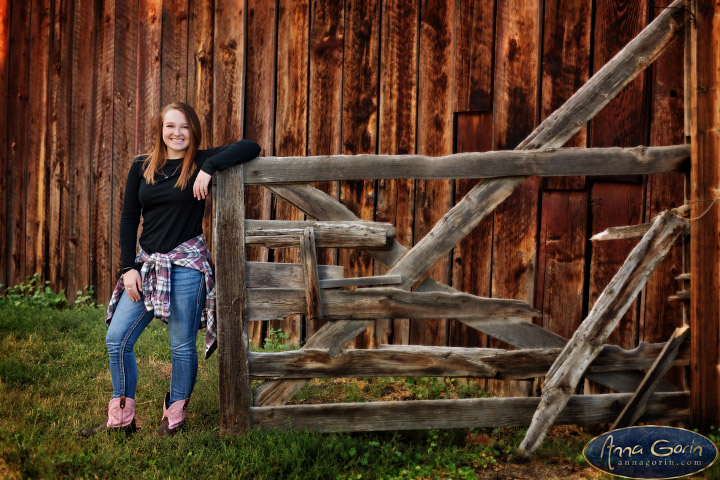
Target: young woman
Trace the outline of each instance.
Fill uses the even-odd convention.
[[[158,117],[155,147],[149,155],[137,157],[131,166],[126,185],[120,228],[120,241],[123,272],[113,292],[106,318],[108,329],[106,340],[109,355],[113,392],[108,408],[108,420],[98,427],[85,429],[80,433],[86,437],[111,427],[135,431],[134,411],[137,380],[137,365],[134,353],[134,345],[141,333],[155,316],[168,324],[172,364],[170,390],[163,401],[163,416],[157,432],[161,435],[173,435],[184,420],[185,413],[197,376],[196,334],[199,328],[206,328],[206,358],[215,350],[214,301],[215,295],[212,259],[204,241],[202,226],[205,201],[214,172],[251,160],[259,154],[260,148],[255,142],[244,140],[225,146],[204,150],[197,150],[201,140],[200,122],[194,110],[184,103],[171,103],[163,108]],[[141,216],[143,220],[138,252],[135,247]]]

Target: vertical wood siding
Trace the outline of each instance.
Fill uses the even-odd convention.
[[[120,268],[118,232],[126,176],[133,157],[152,148],[154,120],[162,104],[185,100],[197,109],[203,124],[203,148],[246,137],[259,141],[266,156],[372,153],[445,155],[453,152],[514,148],[535,126],[561,104],[659,12],[650,8],[659,2],[618,0],[603,2],[559,0],[375,0],[371,1],[209,0],[32,0],[21,2],[0,1],[0,163],[5,173],[0,181],[0,284],[14,284],[37,272],[70,295],[92,283],[101,302],[107,302]],[[633,240],[589,244],[588,236],[610,226],[641,222],[683,201],[681,174],[643,177],[574,177],[543,180],[531,178],[430,271],[431,276],[469,293],[526,300],[544,312],[539,324],[561,335],[570,336],[634,244]],[[571,146],[669,145],[683,142],[682,44],[676,44],[567,144]],[[475,184],[474,180],[445,181],[372,180],[317,184],[366,220],[389,221],[397,226],[397,240],[409,247],[421,239],[442,215]],[[651,279],[641,299],[610,338],[625,347],[664,340],[681,320],[680,306],[665,300],[677,287],[671,278],[680,272],[681,249],[677,246]],[[353,342],[359,348],[383,343],[479,346],[500,344],[454,321],[398,319],[376,323]],[[247,188],[246,211],[250,218],[303,219],[305,215],[260,187]],[[320,251],[321,262],[344,265],[347,277],[382,273],[388,269],[356,251]],[[321,325],[295,318],[273,324],[298,344]],[[249,259],[299,262],[296,249],[249,249]],[[261,324],[250,327],[252,342],[259,345],[267,332]],[[205,230],[212,244],[208,200]]]

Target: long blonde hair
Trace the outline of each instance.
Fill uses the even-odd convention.
[[[145,160],[143,165],[144,169],[144,177],[147,183],[155,185],[155,174],[161,174],[161,170],[167,162],[167,148],[163,140],[163,126],[165,114],[170,110],[177,110],[183,113],[188,122],[190,131],[189,146],[185,153],[183,160],[181,173],[174,187],[182,189],[186,187],[189,180],[196,168],[194,158],[202,138],[202,134],[199,117],[192,107],[182,102],[173,102],[163,107],[159,113],[156,124],[156,138],[155,145],[152,151]]]

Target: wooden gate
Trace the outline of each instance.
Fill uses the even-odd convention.
[[[667,422],[686,418],[689,413],[689,393],[657,380],[672,363],[687,364],[687,350],[675,359],[688,334],[684,328],[666,344],[644,344],[630,352],[604,342],[668,250],[686,227],[686,209],[663,212],[650,224],[619,232],[622,236],[643,236],[570,341],[528,321],[539,312],[519,300],[483,298],[463,293],[426,276],[428,270],[529,176],[653,174],[686,170],[690,146],[589,149],[558,149],[664,50],[684,27],[684,12],[672,7],[661,14],[513,151],[456,154],[445,157],[370,155],[279,158],[260,158],[217,175],[215,193],[224,200],[215,217],[221,430],[231,434],[253,427],[337,431],[532,425],[520,449],[530,454],[538,446],[551,423],[624,423],[657,418]],[[374,179],[382,178],[440,179],[484,178],[410,250],[395,241],[393,225],[362,221],[336,199],[302,182]],[[414,375],[522,379],[546,376],[542,398],[506,398],[286,406],[286,402],[312,377],[410,376]],[[386,346],[373,350],[343,350],[375,318],[452,318],[508,343],[519,350],[405,346]],[[294,313],[328,321],[300,350],[273,354],[248,352],[248,321],[281,319]],[[261,184],[316,220],[305,222],[245,220],[244,185]],[[389,267],[387,275],[345,279],[342,267],[317,265],[316,248],[360,248]],[[273,248],[299,246],[303,257],[301,264],[264,264],[245,261],[245,246],[255,244]],[[571,395],[583,376],[621,393],[598,395]],[[268,379],[250,395],[250,377]]]

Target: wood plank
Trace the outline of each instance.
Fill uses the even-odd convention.
[[[670,369],[673,365],[679,349],[682,344],[689,338],[690,330],[690,326],[686,325],[676,329],[651,367],[637,390],[625,406],[610,428],[612,430],[619,428],[628,427],[634,425],[641,416],[645,409],[648,400],[654,392],[658,382]]]
[[[541,119],[546,118],[557,109],[588,80],[590,73],[592,17],[592,0],[550,0],[544,2],[543,8],[542,79],[542,95],[540,111]],[[581,176],[547,179],[546,184],[548,189],[582,189],[585,185],[585,179]],[[585,126],[567,142],[566,146],[575,147],[585,147],[587,140],[587,128]]]
[[[244,78],[245,14],[244,5],[230,0],[217,0],[215,4],[214,46],[213,91],[214,104],[213,113],[213,138],[215,146],[236,141],[243,136],[243,100]]]
[[[307,317],[313,320],[323,318],[323,312],[318,270],[315,237],[313,226],[306,228],[300,240],[300,249],[303,271],[304,287]]]
[[[18,2],[10,11],[10,28],[8,56],[8,112],[13,112],[14,121],[8,123],[7,196],[7,285],[15,285],[25,279],[25,252],[26,206],[25,163],[28,150],[27,126],[28,120],[29,78],[30,32],[31,4],[27,2]]]
[[[153,149],[156,138],[156,124],[160,110],[165,103],[161,103],[162,69],[161,60],[162,56],[163,14],[163,0],[139,0],[137,27],[137,83],[138,87],[136,115],[135,121],[136,133],[133,155],[149,154]],[[125,163],[130,164],[131,158],[124,158]]]
[[[107,204],[107,198],[112,199],[114,191],[112,182],[114,126],[113,105],[114,107],[113,82],[116,66],[113,55],[116,28],[120,28],[116,22],[116,1],[105,0],[101,12],[94,12],[102,18],[103,23],[98,35],[97,66],[98,64],[97,94],[93,99],[93,111],[92,130],[93,140],[91,160],[92,171],[90,188],[92,205],[90,214],[91,228],[90,256],[93,260],[90,265],[90,284],[95,285],[99,301],[105,304],[109,301],[113,286],[112,273],[108,267],[111,263],[111,237],[112,210]]]
[[[293,430],[308,430],[325,432],[338,431],[346,432],[355,431],[410,430],[442,428],[474,428],[529,425],[533,411],[539,403],[539,398],[489,398],[450,400],[431,400],[332,404],[320,405],[297,405],[273,407],[251,407],[252,425],[263,429]],[[621,405],[631,394],[609,394],[605,395],[573,395],[558,419],[559,424],[589,424],[608,423],[619,411]],[[689,416],[689,392],[654,394],[641,420],[669,422],[687,420]]]
[[[587,226],[587,212],[588,192],[548,191],[543,193],[536,301],[535,307],[543,312],[542,323],[543,327],[566,338],[570,338],[583,319],[583,303],[585,268],[585,249]]]
[[[277,41],[276,27],[277,17],[277,2],[273,0],[248,0],[247,5],[247,27],[245,103],[245,138],[255,140],[262,148],[261,155],[273,155],[274,142],[275,86]],[[272,215],[272,196],[270,191],[260,186],[246,186],[245,194],[246,204],[246,218],[263,219],[270,219]],[[251,322],[249,328],[251,343],[256,346],[261,346],[265,337],[262,322]],[[269,248],[250,246],[247,250],[247,258],[252,261],[265,262],[269,260]]]
[[[419,4],[417,0],[389,0],[381,3],[380,82],[378,141],[378,152],[386,154],[415,154],[417,101],[417,60]],[[414,189],[414,180],[398,180],[379,180],[377,184],[375,215],[377,221],[388,221],[397,227],[396,239],[404,245],[413,245]],[[375,321],[376,343],[387,343],[391,337],[394,344],[409,344],[409,319],[395,319],[391,321]],[[374,262],[375,274],[385,274],[388,268],[380,262]]]
[[[405,178],[412,179],[479,178],[510,177],[519,175],[548,176],[582,175],[641,174],[665,173],[685,170],[690,153],[690,147],[682,144],[666,147],[600,148],[566,148],[554,150],[507,151],[488,151],[459,153],[436,157],[421,155],[382,155],[368,154],[302,157],[262,157],[247,163],[248,183],[255,184],[292,183],[339,180],[356,180],[366,178]]]
[[[249,343],[246,304],[245,268],[244,215],[244,188],[242,174],[242,166],[236,166],[217,174],[215,196],[223,201],[223,208],[215,210],[215,230],[216,248],[226,254],[216,267],[217,309],[217,338],[219,371],[220,419],[220,434],[237,434],[250,429],[249,407],[250,401],[248,363]]]
[[[333,357],[327,350],[297,350],[275,353],[251,352],[249,360],[250,376],[257,378],[387,377],[403,376],[480,377],[504,379],[526,379],[545,375],[562,348],[510,350],[480,348],[407,346],[381,345],[379,349],[348,349]],[[621,371],[651,367],[666,344],[645,344],[633,350],[625,350],[616,346],[606,345],[588,368],[588,372],[600,372]],[[689,342],[683,342],[682,356],[670,363],[678,365],[689,365]]]
[[[275,122],[275,154],[279,156],[302,156],[307,154],[308,142],[308,114],[309,20],[309,0],[294,1],[281,0],[278,5],[278,25],[276,105]],[[304,215],[281,199],[274,197],[274,218],[280,220],[304,220]],[[295,345],[299,345],[302,334],[301,318],[293,318],[272,326],[276,329],[282,328],[283,332],[289,335],[289,342]],[[299,253],[296,248],[273,252],[273,261],[292,263],[299,263]]]
[[[453,250],[452,286],[460,291],[486,297],[490,297],[492,249],[493,219],[490,215],[484,219],[472,232],[458,243]],[[460,152],[487,151],[492,149],[493,135],[493,115],[491,110],[484,112],[458,113],[456,118],[457,124],[456,142],[455,151]],[[448,346],[479,347],[487,345],[487,337],[480,331],[452,318],[448,325]],[[479,180],[457,179],[455,191],[455,202],[459,201],[465,194],[477,184]],[[484,22],[491,22],[494,28],[494,17]],[[488,95],[492,85],[488,85]],[[459,88],[463,84],[459,79]]]
[[[27,129],[27,154],[25,161],[24,189],[27,203],[25,234],[25,275],[37,273],[46,278],[45,266],[47,262],[45,251],[46,247],[46,232],[45,228],[47,203],[47,180],[46,175],[48,146],[47,142],[48,124],[48,84],[51,25],[50,24],[50,0],[36,0],[32,3],[30,19],[29,86]]]
[[[384,223],[360,221],[356,222],[325,222],[303,221],[255,220],[245,220],[246,242],[250,244],[263,244],[272,248],[297,247],[304,230],[308,227],[314,228],[318,247],[341,247],[386,248],[393,238],[394,228],[391,224]]]
[[[456,103],[456,112],[478,111],[487,112],[492,110],[493,59],[491,54],[494,50],[495,26],[494,3],[480,0],[461,0],[457,9],[456,30],[456,54],[455,69],[457,98]]]
[[[7,174],[0,177],[0,223],[3,227],[0,231],[0,283],[8,286],[8,256],[7,239],[8,235],[7,210],[8,184],[7,176],[9,150],[8,109],[10,102],[9,82],[10,64],[10,37],[11,23],[10,0],[0,0],[0,50],[3,60],[0,65],[0,169]]]
[[[302,266],[298,264],[256,262],[248,261],[246,264],[246,288],[304,288],[304,281],[302,275]],[[318,265],[318,273],[321,284],[325,281],[332,279],[343,279],[343,274],[344,270],[342,266],[328,265]]]
[[[541,49],[541,21],[542,3],[536,0],[528,1],[512,0],[505,2],[499,2],[497,8],[497,27],[493,95],[493,112],[494,116],[493,139],[495,150],[514,149],[520,141],[533,131],[539,117],[539,56]],[[530,304],[534,303],[535,281],[537,264],[538,218],[540,178],[531,177],[519,185],[494,211],[491,286],[491,297],[522,299]],[[531,385],[528,381],[499,385],[494,382],[488,382],[489,392],[496,393],[501,388],[504,395],[530,395]],[[494,339],[488,342],[489,348],[501,345]]]
[[[213,75],[212,71],[214,63],[213,56],[214,16],[214,0],[194,0],[190,5],[189,11],[188,40],[188,70],[187,103],[195,109],[201,121],[202,140],[199,148],[207,148],[213,145]],[[212,251],[213,240],[212,211],[212,195],[205,198],[205,212],[203,220],[203,230],[207,244]]]
[[[187,102],[188,52],[189,4],[189,0],[163,0],[161,13],[162,17],[161,72],[160,104],[165,105],[169,103],[178,101]]]
[[[63,0],[52,5],[51,17],[52,21],[49,59],[54,67],[49,69],[49,74],[48,162],[48,191],[46,228],[47,232],[47,278],[55,290],[65,290],[67,286],[69,265],[66,246],[69,240],[68,219],[70,212],[69,198],[71,141],[72,107],[72,83],[74,16],[74,2],[70,0]],[[69,299],[74,298],[74,291],[67,290]]]
[[[525,148],[558,147],[576,133],[578,127],[590,118],[631,79],[648,64],[638,61],[642,57],[645,63],[654,60],[675,36],[682,23],[676,22],[674,9],[667,9],[624,49],[618,57],[606,65],[557,112],[544,121],[520,146]],[[508,179],[503,181],[485,180],[471,190],[446,216],[467,229],[460,229],[443,248],[436,249],[436,237],[433,242],[426,241],[426,250],[416,247],[412,250],[423,254],[415,256],[405,254],[405,249],[396,240],[390,252],[375,252],[375,257],[387,265],[393,265],[399,258],[415,260],[427,258],[429,252],[435,250],[441,254],[451,248],[490,211],[513,191],[522,179]],[[356,218],[350,211],[322,193],[308,186],[281,187],[276,186],[271,189],[314,217],[320,219],[351,220]],[[309,339],[306,347],[341,349],[353,338],[356,331],[341,322],[336,322]],[[254,398],[257,404],[284,403],[303,385],[304,381],[288,381],[284,382],[267,382],[256,390]],[[579,112],[583,113],[582,121],[571,120]],[[606,83],[604,93],[598,93],[598,85]],[[393,273],[398,273],[399,261]],[[417,274],[418,268],[408,268]],[[607,84],[614,77],[614,81]]]
[[[682,42],[675,42],[664,55],[657,60],[651,72],[651,88],[650,145],[665,145],[685,142],[684,127],[684,46]],[[639,339],[652,342],[663,341],[672,335],[674,328],[681,326],[683,322],[683,303],[673,304],[666,299],[675,292],[677,285],[672,279],[683,271],[683,245],[679,244],[673,247],[664,261],[659,265],[655,275],[650,278],[644,293],[641,307]],[[684,174],[649,175],[646,179],[646,217],[650,218],[665,209],[684,204]],[[682,386],[687,384],[684,369],[673,368],[666,378],[676,384]],[[656,2],[658,7],[667,5],[670,1]],[[658,14],[662,9],[656,8],[653,13]]]
[[[691,119],[692,135],[692,165],[690,178],[692,211],[691,218],[695,219],[690,240],[691,285],[690,318],[693,355],[691,360],[692,382],[692,412],[693,424],[705,430],[708,425],[717,425],[720,420],[720,399],[716,393],[720,385],[720,371],[716,368],[720,361],[720,326],[717,321],[720,316],[720,298],[717,294],[720,283],[720,261],[718,249],[718,240],[720,233],[720,212],[714,199],[718,198],[717,189],[720,184],[720,170],[717,160],[720,153],[717,136],[720,123],[717,113],[720,109],[720,73],[715,47],[720,41],[720,18],[717,14],[717,4],[705,0],[697,0],[696,5],[696,27],[692,31],[694,69],[690,94],[694,114]]]
[[[112,189],[113,195],[109,241],[112,268],[108,268],[108,263],[102,267],[107,271],[108,292],[111,292],[121,272],[122,263],[119,239],[119,230],[126,183],[129,170],[138,144],[137,113],[139,54],[140,45],[139,24],[140,13],[137,1],[123,0],[115,4],[115,34],[112,54],[115,62],[112,88],[113,112],[112,153]],[[102,201],[107,209],[107,196]],[[158,10],[156,14],[160,15],[162,11]],[[157,84],[155,91],[160,90]]]
[[[346,278],[334,280],[320,280],[320,288],[336,288],[347,287],[370,286],[395,285],[402,282],[402,277],[399,275],[382,275],[378,276]]]
[[[530,456],[542,441],[548,430],[565,406],[586,368],[597,355],[605,342],[646,283],[648,277],[666,254],[684,228],[683,220],[670,211],[666,211],[656,218],[652,229],[647,233],[630,254],[625,263],[604,290],[591,311],[560,354],[547,374],[540,403],[526,435],[518,449],[518,456]]]
[[[455,69],[456,16],[455,2],[451,0],[421,0],[420,6],[418,65],[417,154],[434,156],[452,153],[455,103],[457,99]],[[453,182],[449,180],[416,181],[415,189],[414,234],[415,243],[427,236],[437,222],[454,203]],[[443,319],[411,322],[409,343],[431,345],[447,345],[447,321]],[[423,273],[444,283],[449,283],[451,278],[451,258],[448,250],[436,258]]]
[[[345,44],[343,60],[342,130],[343,134],[342,153],[351,155],[364,153],[375,154],[377,150],[377,126],[379,83],[380,0],[347,0],[345,16]],[[360,180],[339,183],[340,200],[361,218],[367,220],[374,220],[376,182],[372,180]],[[373,272],[373,258],[360,250],[352,250],[344,249],[337,252],[339,264],[344,266],[356,276],[371,276]],[[375,348],[375,325],[371,324],[353,340],[351,345],[356,348]]]

